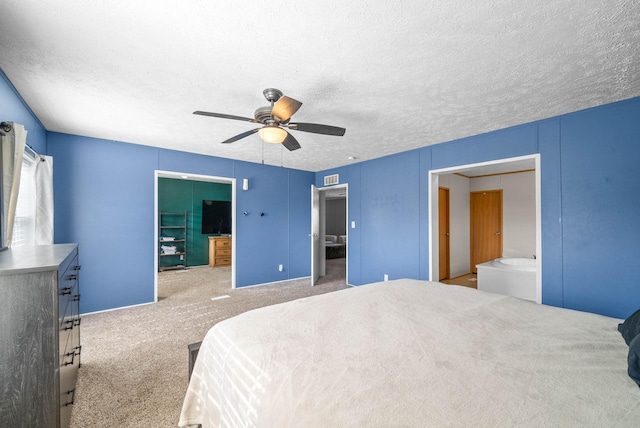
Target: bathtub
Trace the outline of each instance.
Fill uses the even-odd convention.
[[[488,262],[476,265],[477,271],[477,288],[484,291],[517,297],[526,300],[537,301],[536,278],[537,263],[535,259],[523,258],[500,258]]]

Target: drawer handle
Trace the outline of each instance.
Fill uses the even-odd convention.
[[[75,349],[65,354],[64,355],[65,358],[70,357],[70,361],[65,361],[63,364],[63,366],[73,365],[75,360],[76,353]]]
[[[77,274],[73,274],[68,276],[68,280],[73,281],[77,280],[78,279],[78,275]]]
[[[80,294],[76,294],[75,296],[74,294],[72,301],[76,302],[80,301]]]
[[[73,270],[79,271],[81,269],[81,265],[77,265],[73,267]]]
[[[64,394],[71,395],[71,400],[66,402],[63,406],[65,407],[74,404],[75,392],[75,388],[73,389],[68,391]]]
[[[65,295],[70,295],[71,293],[72,287],[63,287],[62,290],[60,294],[64,296]]]
[[[65,331],[73,329],[74,325],[74,321],[72,318],[71,320],[67,320],[62,323],[66,325],[63,329]]]
[[[73,365],[75,361],[75,356],[80,356],[81,352],[81,346],[76,346],[73,350],[65,354],[64,355],[65,358],[70,356],[70,361],[67,361],[62,364],[64,366]]]
[[[78,326],[80,326],[81,322],[81,318],[79,317],[78,318],[74,318],[69,320],[67,320],[62,323],[68,325],[63,328],[64,331],[71,330],[75,327]]]

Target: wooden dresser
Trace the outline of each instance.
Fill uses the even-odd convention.
[[[209,236],[209,267],[230,266],[232,261],[232,238],[229,236]]]
[[[80,360],[79,272],[78,249],[76,244],[49,245],[17,247],[0,252],[0,292],[2,296],[0,317],[0,427],[68,427],[75,396],[75,387]]]

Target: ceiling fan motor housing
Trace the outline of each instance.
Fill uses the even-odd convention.
[[[272,107],[270,106],[263,106],[265,107],[260,107],[255,111],[254,116],[255,120],[256,120],[261,123],[266,124],[271,120],[273,121],[272,118]]]
[[[283,95],[282,91],[279,90],[274,88],[268,88],[263,91],[263,94],[267,100],[268,101],[272,103],[274,103],[278,101]]]

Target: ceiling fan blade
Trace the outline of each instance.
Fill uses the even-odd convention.
[[[281,143],[290,151],[296,150],[301,148],[300,144],[298,142],[291,134],[287,132],[287,136],[283,142]]]
[[[239,140],[249,136],[259,131],[260,127],[255,129],[251,130],[237,135],[222,142],[222,144],[225,144],[232,143]]]
[[[301,107],[302,103],[296,100],[286,96],[282,96],[274,105],[272,109],[272,115],[278,117],[280,120],[280,122],[286,122],[291,116],[297,112],[300,107]]]
[[[287,125],[289,129],[313,133],[329,135],[338,136],[343,136],[347,130],[344,128],[338,127],[320,124],[308,123],[290,123]]]
[[[251,122],[256,123],[262,123],[252,118],[243,117],[225,114],[216,113],[200,111],[194,111],[193,114],[194,114],[213,117],[220,118],[238,120]]]

